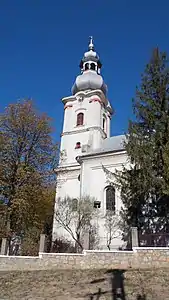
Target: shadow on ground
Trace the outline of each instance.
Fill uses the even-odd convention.
[[[104,291],[99,287],[97,292],[90,294],[85,295],[87,296],[89,300],[94,300],[105,299],[108,298],[102,297],[106,295],[109,296],[109,299],[116,300],[127,300],[126,298],[125,291],[124,276],[125,270],[113,269],[115,270],[109,270],[105,272],[105,275],[108,275],[106,279],[106,277],[98,279],[96,279],[90,282],[90,284],[98,284],[103,282],[107,280],[109,281],[111,289],[106,291]],[[142,291],[142,294],[137,294],[136,296],[136,300],[146,300],[146,296],[144,293],[144,291]]]
[[[0,271],[0,298],[8,300],[165,300],[169,300],[169,268],[150,269],[142,270],[136,269],[122,270],[118,269],[108,270],[104,270],[92,269],[94,270],[64,269],[60,270],[55,268],[51,269],[26,271]]]

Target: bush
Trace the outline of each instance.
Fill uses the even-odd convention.
[[[61,239],[56,239],[53,243],[51,250],[52,253],[74,253],[76,252],[75,247],[73,244],[68,241]]]
[[[28,256],[37,256],[39,251],[39,247],[40,233],[36,228],[32,228],[31,230],[26,232],[23,238],[21,246],[21,255]]]

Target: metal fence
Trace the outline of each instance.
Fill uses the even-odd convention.
[[[157,233],[143,234],[139,233],[139,246],[142,247],[169,247],[169,233]]]

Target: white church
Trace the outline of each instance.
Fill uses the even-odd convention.
[[[88,50],[84,55],[80,63],[81,74],[78,75],[72,88],[72,95],[63,98],[64,112],[63,130],[61,135],[60,156],[59,164],[56,170],[57,176],[56,201],[55,209],[57,209],[57,199],[69,196],[76,199],[85,195],[89,195],[97,200],[93,204],[99,211],[100,218],[98,222],[99,240],[98,249],[106,249],[106,234],[103,222],[103,218],[107,210],[111,210],[115,215],[119,213],[122,203],[121,204],[120,192],[112,183],[110,184],[103,166],[112,173],[116,170],[121,170],[124,165],[128,164],[126,152],[124,148],[125,135],[112,136],[110,131],[111,123],[111,119],[113,115],[113,110],[107,96],[107,87],[101,74],[101,69],[102,65],[98,55],[94,49],[93,38],[90,39]],[[53,240],[60,235],[69,238],[63,228],[59,228],[54,217],[53,230]],[[118,248],[123,244],[121,237],[117,237],[112,242],[111,249]]]

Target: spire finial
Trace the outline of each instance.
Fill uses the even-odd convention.
[[[93,38],[94,37],[90,36],[89,45],[89,50],[94,50],[94,47]]]

